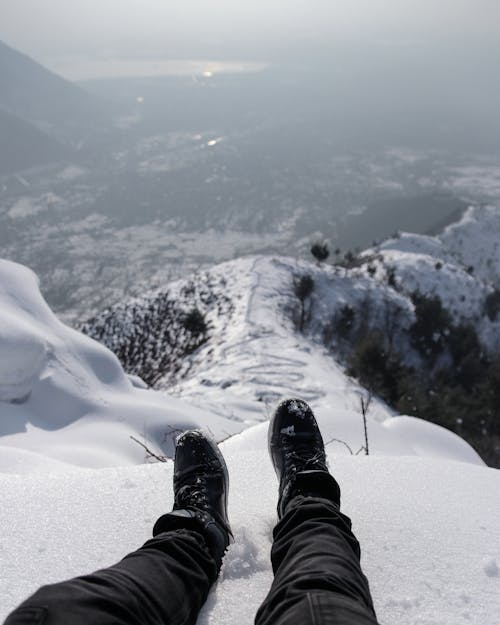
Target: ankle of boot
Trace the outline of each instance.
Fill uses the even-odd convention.
[[[153,528],[153,537],[161,533],[183,529],[194,531],[201,535],[204,540],[207,547],[217,566],[217,570],[220,570],[224,554],[231,541],[232,535],[229,529],[227,529],[206,512],[202,511],[187,509],[179,509],[166,514],[160,517],[156,522]]]
[[[338,484],[331,474],[325,471],[312,470],[306,471],[298,472],[290,482],[285,487],[278,503],[278,517],[282,517],[290,503],[297,497],[313,498],[326,500],[340,508],[340,502],[341,492]]]

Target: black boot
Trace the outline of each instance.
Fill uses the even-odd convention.
[[[340,488],[328,470],[323,440],[315,418],[310,408],[304,401],[297,399],[290,399],[282,402],[277,408],[270,422],[269,429],[269,452],[280,483],[279,487],[278,518],[282,517],[289,502],[298,495],[327,499],[340,506]]]
[[[174,529],[193,529],[203,535],[206,543],[219,568],[232,535],[227,515],[227,499],[229,480],[226,464],[217,444],[200,431],[194,430],[185,433],[178,439],[176,447],[173,482],[174,488],[174,504],[172,512],[163,516],[157,521],[153,530],[153,535]]]

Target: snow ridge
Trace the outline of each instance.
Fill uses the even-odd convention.
[[[227,459],[231,480],[229,513],[236,540],[226,556],[222,574],[199,619],[200,625],[249,625],[272,580],[269,554],[278,488],[266,450],[267,418],[278,398],[298,396],[311,402],[324,437],[330,466],[342,486],[343,510],[351,516],[363,549],[363,568],[369,578],[379,619],[385,625],[497,625],[500,608],[500,472],[487,468],[467,443],[447,430],[410,416],[393,415],[384,403],[374,398],[367,416],[371,456],[355,455],[364,443],[359,399],[367,392],[348,376],[319,338],[320,330],[334,310],[355,298],[362,302],[368,291],[382,302],[388,297],[412,318],[405,289],[412,288],[410,276],[418,270],[421,288],[453,297],[457,315],[479,315],[481,299],[492,287],[496,260],[488,266],[487,251],[493,254],[497,212],[470,211],[463,222],[436,239],[405,235],[367,254],[368,260],[351,269],[323,267],[286,258],[252,257],[226,263],[193,279],[194,294],[184,280],[108,313],[102,331],[113,327],[115,311],[120,331],[130,323],[130,335],[153,341],[134,327],[143,306],[153,306],[152,317],[160,314],[162,300],[182,335],[174,345],[182,356],[182,371],[171,367],[158,385],[176,383],[166,392],[144,388],[139,378],[126,376],[117,358],[106,347],[60,323],[41,297],[36,278],[27,268],[0,260],[0,498],[0,552],[3,556],[0,571],[0,619],[39,585],[110,565],[149,537],[154,520],[172,506],[172,462],[148,464],[151,459],[130,436],[146,443],[155,454],[172,454],[176,432],[192,427],[205,427],[215,434]],[[293,276],[308,271],[320,293],[308,336],[296,333],[293,320]],[[192,305],[192,296],[209,321],[206,340],[190,353],[180,324]],[[483,239],[473,275],[467,271],[468,249],[456,242],[470,230]],[[387,260],[404,288],[397,292],[386,282]],[[494,333],[498,321],[481,322],[484,337]],[[486,233],[476,222],[484,217],[492,220]],[[377,264],[373,277],[366,269],[372,263]],[[454,296],[463,285],[467,297]]]

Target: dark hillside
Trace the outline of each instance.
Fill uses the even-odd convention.
[[[9,113],[0,110],[0,175],[11,173],[32,167],[47,164],[69,156],[70,150],[39,130],[31,124],[20,119]]]
[[[107,118],[104,112],[90,95],[77,86],[48,70],[27,56],[0,42],[0,108],[28,121],[35,123],[40,129],[54,134],[57,138],[72,142],[80,141],[98,126],[107,124]]]

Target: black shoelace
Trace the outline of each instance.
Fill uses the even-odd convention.
[[[206,510],[208,507],[208,500],[206,484],[205,480],[201,477],[197,477],[194,482],[189,483],[189,482],[178,488],[176,496],[176,504],[179,509],[188,508],[196,508]]]
[[[282,441],[285,448],[285,454],[287,461],[292,463],[297,472],[316,468],[322,470],[327,470],[324,457],[324,451],[318,448],[310,434],[291,434],[283,433]]]

